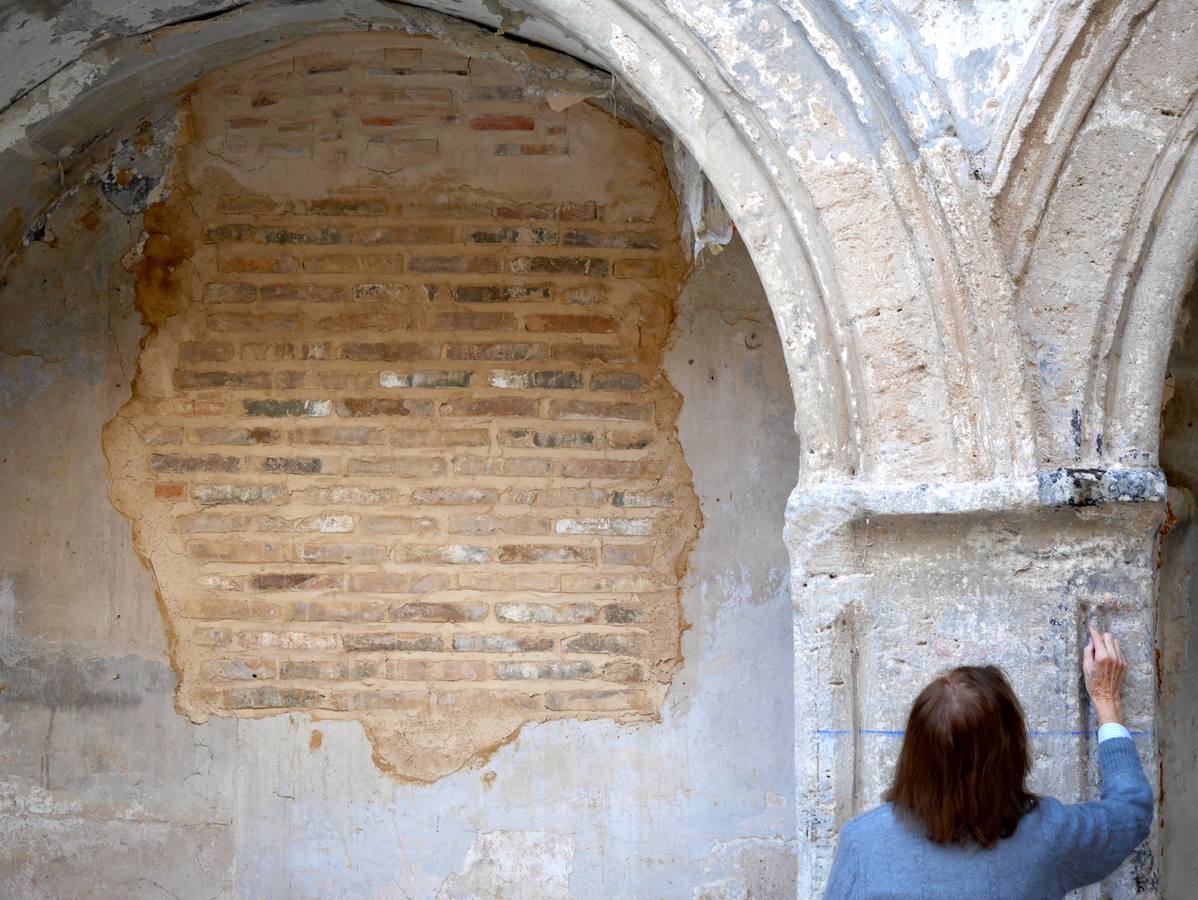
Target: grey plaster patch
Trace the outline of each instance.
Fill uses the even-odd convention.
[[[173,153],[171,142],[177,130],[177,119],[172,113],[160,117],[157,122],[144,121],[138,128],[134,136],[121,141],[106,168],[99,177],[100,189],[109,202],[125,215],[143,213],[147,207],[161,198],[163,179]]]
[[[569,882],[575,850],[574,840],[566,835],[542,831],[493,831],[478,835],[468,851],[461,871],[445,880],[436,896],[437,900],[474,900],[478,898],[494,898],[498,900],[568,900],[571,896]]]
[[[695,900],[759,900],[792,896],[797,875],[797,862],[795,841],[775,837],[749,837],[716,843],[702,863],[703,872],[711,879],[693,887],[692,895]]]

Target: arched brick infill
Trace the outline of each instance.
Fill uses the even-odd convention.
[[[393,34],[317,37],[212,73],[186,98],[168,200],[149,210],[138,284],[138,302],[151,325],[132,398],[105,430],[114,501],[133,524],[137,546],[154,571],[169,622],[180,708],[194,719],[300,711],[362,720],[381,764],[404,779],[432,780],[488,753],[530,720],[604,716],[630,721],[656,715],[680,657],[679,581],[698,530],[697,503],[674,428],[680,400],[659,367],[683,264],[658,144],[585,102],[555,110],[538,84],[504,61],[466,55],[443,41]]]

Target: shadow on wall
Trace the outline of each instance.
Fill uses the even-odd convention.
[[[1159,731],[1162,765],[1162,783],[1167,786],[1161,801],[1162,885],[1166,896],[1185,892],[1176,886],[1192,884],[1197,873],[1193,852],[1193,835],[1198,833],[1198,628],[1194,628],[1198,597],[1198,533],[1195,498],[1198,493],[1198,323],[1198,271],[1182,304],[1166,380],[1160,457],[1170,488],[1170,509],[1175,520],[1163,541],[1157,620],[1160,679]]]

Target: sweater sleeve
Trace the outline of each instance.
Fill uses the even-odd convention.
[[[825,889],[824,900],[853,900],[857,886],[857,874],[858,862],[852,833],[853,829],[851,821],[841,829],[830,875]]]
[[[1145,776],[1133,741],[1125,736],[1104,740],[1098,746],[1102,782],[1100,799],[1062,807],[1064,822],[1058,836],[1058,846],[1062,855],[1063,871],[1068,875],[1064,887],[1066,891],[1097,882],[1109,876],[1149,834],[1154,804],[1153,792]]]

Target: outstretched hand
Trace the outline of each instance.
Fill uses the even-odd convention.
[[[1100,726],[1112,722],[1121,723],[1123,718],[1121,696],[1127,666],[1117,639],[1111,633],[1099,633],[1095,627],[1089,626],[1091,638],[1083,650],[1083,670],[1087,691],[1095,707]]]

